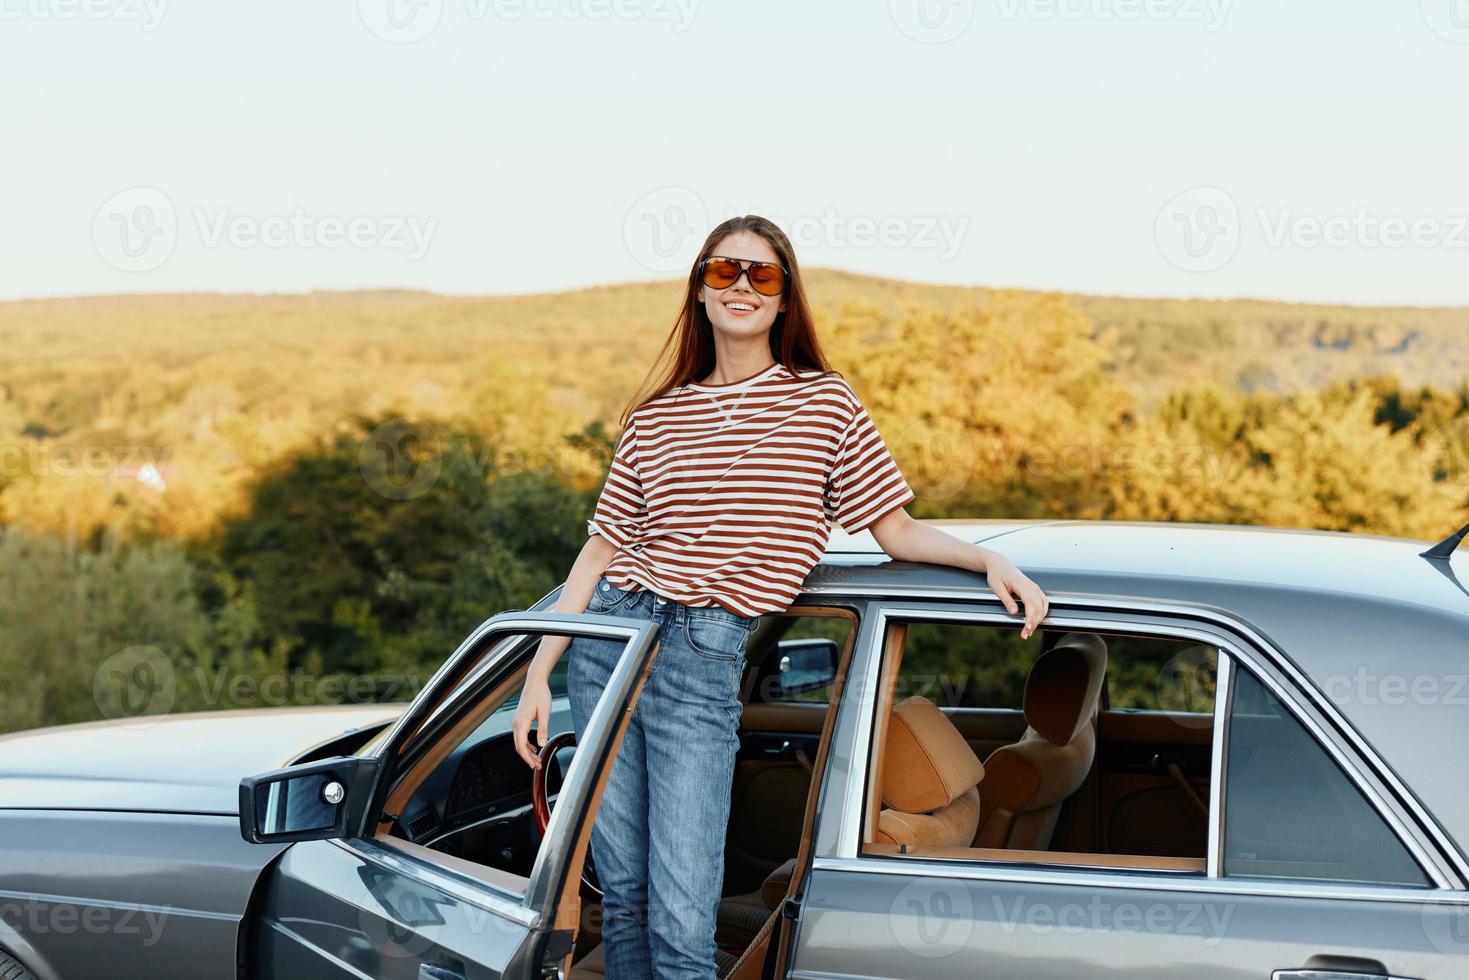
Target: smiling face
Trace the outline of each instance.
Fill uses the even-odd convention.
[[[764,296],[750,286],[747,272],[742,274],[734,283],[721,291],[700,283],[698,296],[716,333],[742,337],[764,334],[770,330],[777,314],[785,309],[784,296]],[[752,232],[740,231],[725,237],[716,245],[711,254],[736,259],[780,263],[780,257],[764,238]]]

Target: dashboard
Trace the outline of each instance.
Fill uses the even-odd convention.
[[[442,808],[444,826],[448,828],[528,802],[530,798],[526,768],[516,752],[512,738],[499,737],[477,745],[460,760]]]
[[[400,824],[409,840],[497,866],[503,863],[476,852],[493,845],[499,852],[533,833],[530,815],[532,771],[516,752],[510,724],[517,704],[511,702],[493,714],[447,756],[411,797]],[[571,731],[572,723],[569,701],[564,695],[552,698],[551,732]],[[554,799],[574,749],[568,748],[557,754],[548,773],[548,793]]]

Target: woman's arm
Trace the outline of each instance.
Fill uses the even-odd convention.
[[[1022,639],[1029,637],[1048,613],[1049,602],[1043,591],[1000,552],[961,540],[935,527],[916,521],[901,506],[868,527],[885,553],[895,559],[953,566],[987,573],[989,585],[1012,615],[1018,612],[1017,599],[1025,606],[1025,622],[1021,634]]]
[[[570,643],[569,636],[548,634],[543,637],[527,672],[524,688],[512,724],[516,751],[527,764],[539,769],[538,751],[547,739],[550,725],[551,701],[548,679],[557,662]],[[596,584],[615,554],[616,547],[600,534],[591,534],[588,538],[573,565],[561,593],[551,611],[567,613],[583,613],[589,604]],[[532,747],[530,743],[531,722],[536,722],[539,745]]]

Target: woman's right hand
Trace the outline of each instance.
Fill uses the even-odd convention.
[[[533,769],[540,769],[539,748],[545,744],[549,736],[551,705],[551,695],[548,682],[543,678],[531,676],[527,678],[512,723],[515,748],[520,757]],[[533,747],[530,741],[531,723],[536,722],[539,746]]]

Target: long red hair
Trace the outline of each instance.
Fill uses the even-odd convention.
[[[712,230],[700,250],[689,273],[686,292],[679,315],[639,392],[625,408],[619,424],[625,429],[636,409],[676,387],[699,379],[712,372],[716,361],[712,328],[703,303],[698,300],[701,264],[727,236],[744,231],[758,235],[769,244],[789,273],[783,299],[787,309],[777,314],[769,333],[771,357],[794,373],[841,374],[831,369],[820,348],[793,247],[785,233],[769,219],[753,214],[730,218]],[[658,363],[665,364],[660,373]]]

